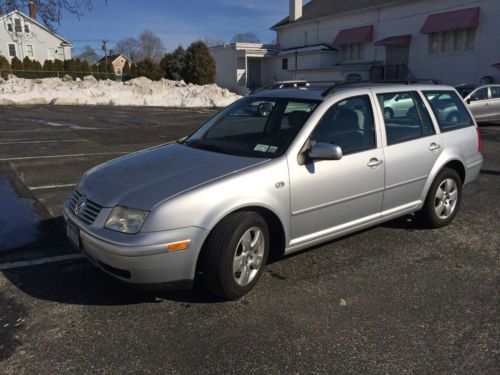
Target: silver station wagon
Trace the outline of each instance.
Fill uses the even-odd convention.
[[[211,291],[225,298],[235,299],[250,291],[257,282],[269,256],[285,255],[413,212],[428,227],[438,228],[449,224],[457,213],[461,202],[463,186],[477,178],[482,164],[481,143],[476,123],[455,89],[449,86],[413,84],[358,84],[333,87],[325,91],[312,88],[290,88],[262,91],[239,100],[220,112],[185,139],[138,152],[102,164],[86,172],[73,194],[65,201],[63,210],[69,238],[95,266],[123,281],[145,287],[157,286],[183,288],[191,286],[199,276]],[[410,103],[405,109],[384,117],[384,109],[391,106],[396,96]],[[455,115],[449,117],[450,107]]]

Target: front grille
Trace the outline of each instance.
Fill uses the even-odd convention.
[[[70,210],[74,213],[77,218],[84,223],[89,225],[93,224],[103,207],[88,199],[85,199],[85,204],[77,214],[75,211],[76,206],[83,196],[81,193],[76,190],[72,193],[70,198],[69,205]]]

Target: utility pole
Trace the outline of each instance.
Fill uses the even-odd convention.
[[[106,40],[102,40],[102,45],[101,49],[104,50],[105,56],[106,66],[108,63],[108,58],[107,47],[107,43],[110,41]]]

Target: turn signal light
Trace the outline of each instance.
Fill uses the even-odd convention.
[[[167,245],[167,250],[170,252],[182,250],[188,248],[190,244],[190,240],[186,240],[184,241],[176,242],[168,244]]]

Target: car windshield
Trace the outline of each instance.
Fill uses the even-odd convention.
[[[217,152],[243,156],[271,158],[281,155],[286,151],[293,140],[308,118],[318,105],[320,101],[293,99],[248,97],[233,104],[211,119],[190,136],[185,142],[186,146]]]

